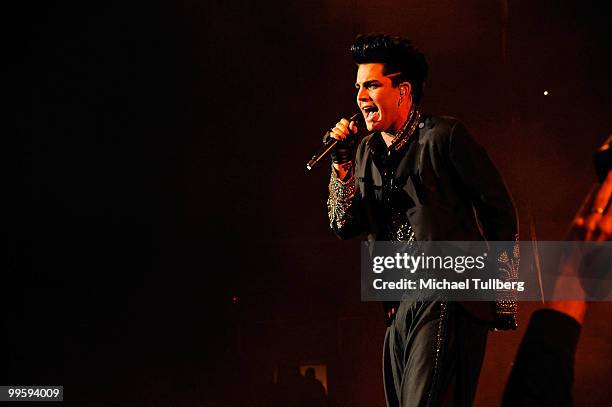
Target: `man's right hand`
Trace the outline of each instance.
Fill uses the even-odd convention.
[[[608,241],[612,240],[612,169],[594,194],[593,192],[588,196],[575,218],[570,233],[570,240],[599,241]]]
[[[358,129],[354,121],[349,122],[347,119],[343,118],[325,135],[325,142],[330,137],[339,141],[330,153],[334,167],[338,173],[339,178],[344,179],[346,174],[345,169],[347,165],[342,165],[352,161],[356,142],[353,134],[357,133]]]
[[[612,171],[609,171],[606,178],[599,188],[592,188],[575,217],[568,234],[566,240],[597,241],[612,241]],[[556,300],[548,303],[547,307],[570,316],[582,325],[588,304],[582,300]],[[580,269],[586,266],[582,264],[585,258],[584,254],[576,250],[561,259],[559,266],[559,275],[574,276],[576,281],[580,281]],[[574,297],[577,293],[584,292],[583,287],[577,284],[568,287],[567,280],[557,280],[553,293],[553,297],[569,291]],[[596,257],[592,257],[590,261],[595,261]]]

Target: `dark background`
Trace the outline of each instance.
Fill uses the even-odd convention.
[[[64,384],[67,399],[83,405],[253,405],[272,380],[274,368],[310,361],[328,365],[329,397],[335,406],[384,406],[380,366],[384,327],[379,303],[360,303],[357,273],[359,241],[341,242],[328,231],[325,204],[329,171],[326,163],[307,174],[303,165],[317,147],[323,131],[354,110],[354,68],[347,49],[357,33],[383,31],[408,36],[426,54],[431,68],[423,105],[425,112],[459,117],[492,155],[513,193],[521,219],[521,237],[529,240],[532,221],[539,240],[559,240],[595,176],[590,155],[612,129],[612,32],[603,7],[582,7],[578,1],[334,1],[324,2],[254,2],[190,1],[185,3],[24,5],[11,9],[4,18],[17,23],[8,46],[12,113],[6,161],[10,166],[5,190],[9,207],[4,216],[9,243],[3,274],[2,316],[3,384]],[[579,346],[576,369],[576,405],[603,405],[611,402],[609,303],[591,306]],[[538,304],[522,304],[519,331],[491,334],[476,406],[496,405],[529,315]]]

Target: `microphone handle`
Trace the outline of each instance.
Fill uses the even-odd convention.
[[[338,142],[338,140],[331,138],[330,137],[331,142],[325,143],[321,149],[310,159],[306,165],[307,170],[311,170],[318,161],[326,155],[328,154],[331,149],[335,147]]]
[[[311,170],[317,162],[321,160],[325,156],[335,147],[339,140],[330,137],[323,145],[319,151],[310,159],[306,165],[307,170]],[[362,113],[356,113],[349,118],[349,122],[353,121],[357,121],[360,117]],[[353,135],[355,137],[357,133]]]

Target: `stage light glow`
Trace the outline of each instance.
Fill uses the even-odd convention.
[[[543,92],[544,96],[547,96],[549,92],[546,90]]]

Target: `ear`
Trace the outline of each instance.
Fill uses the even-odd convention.
[[[410,82],[408,82],[406,81],[399,84],[400,91],[400,95],[402,95],[403,96],[411,93],[412,89]]]

